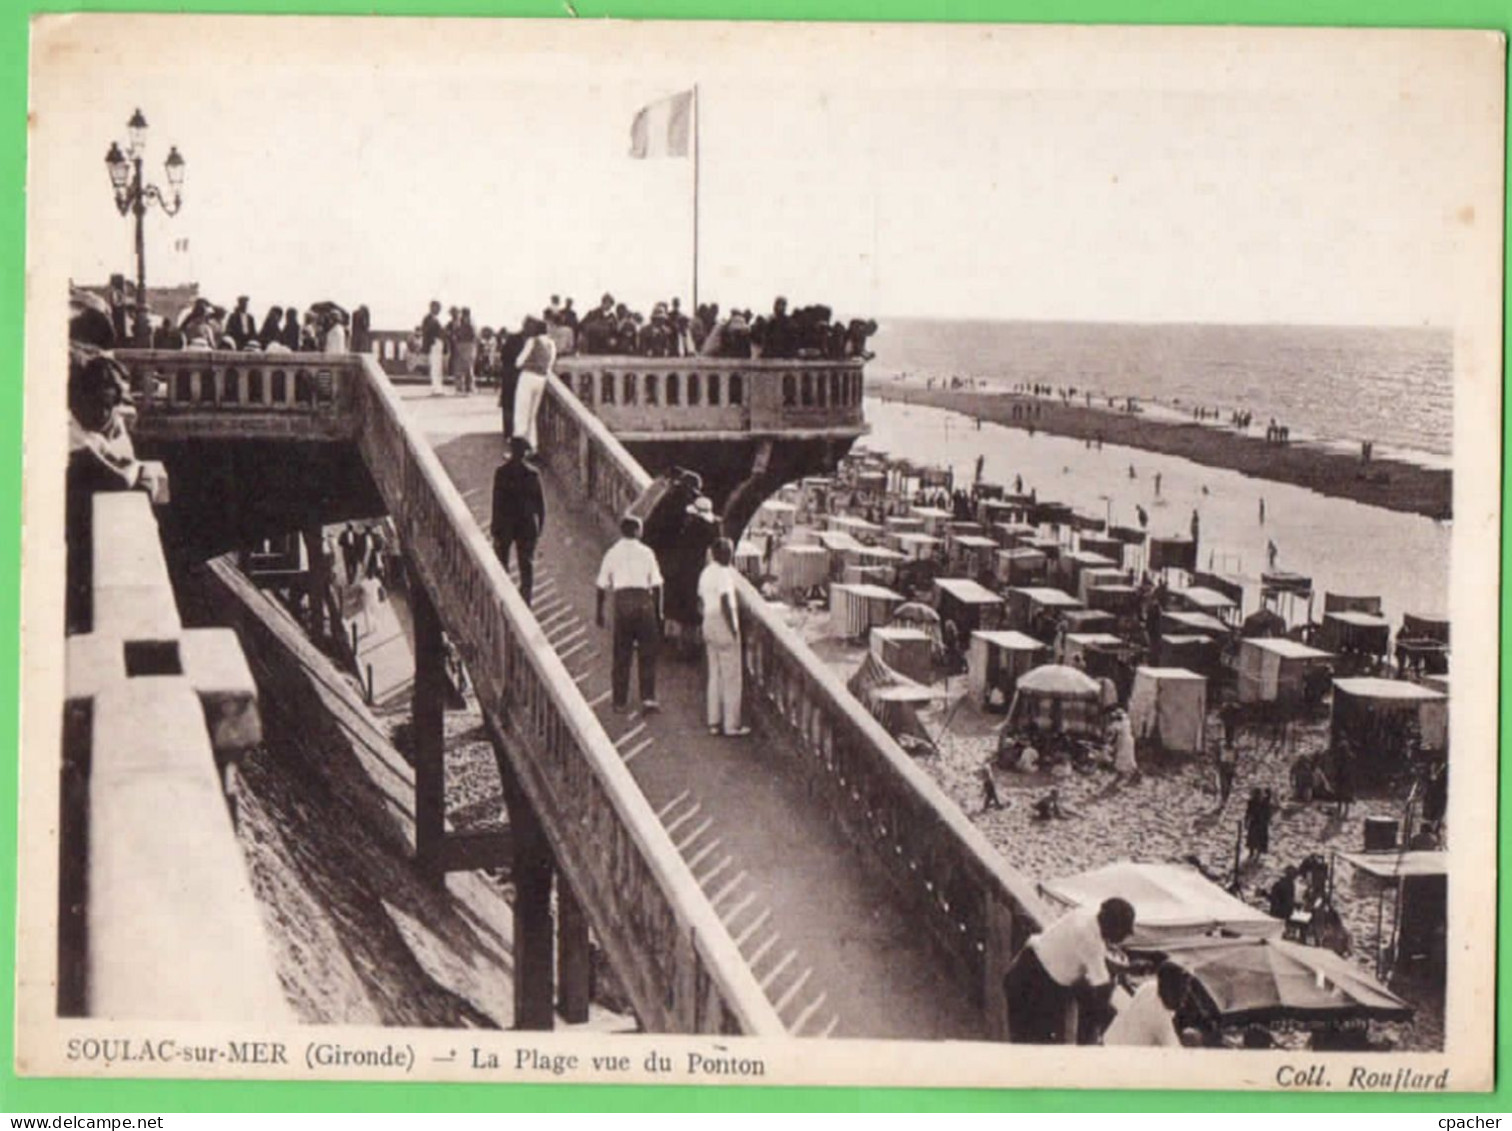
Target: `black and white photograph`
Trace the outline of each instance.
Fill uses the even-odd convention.
[[[29,158],[17,1066],[18,1074],[516,1082],[1302,1089],[1354,1093],[1488,1090],[1493,1082],[1505,42],[1486,32],[70,14],[33,19]]]

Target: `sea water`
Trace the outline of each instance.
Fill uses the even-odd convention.
[[[1194,404],[1218,410],[1223,420],[1233,411],[1250,411],[1258,435],[1272,419],[1291,428],[1294,439],[1306,436],[1357,444],[1371,439],[1381,455],[1424,455],[1418,462],[1442,464],[1452,449],[1453,338],[1449,330],[1436,328],[1080,323],[934,320],[886,319],[871,344],[877,355],[868,375],[977,379],[991,389],[1009,390],[1022,383],[1074,388],[1100,396],[1135,397],[1188,417]]]
[[[1111,519],[1114,525],[1137,526],[1135,506],[1144,506],[1152,535],[1188,537],[1194,510],[1199,518],[1199,568],[1239,579],[1245,587],[1245,614],[1258,608],[1261,573],[1268,569],[1268,542],[1276,545],[1275,567],[1312,577],[1317,594],[1313,619],[1321,619],[1322,592],[1381,596],[1385,615],[1398,627],[1404,611],[1433,617],[1447,614],[1451,524],[1319,494],[1305,488],[1247,477],[1237,472],[1210,468],[1183,459],[1109,444],[1100,449],[1077,440],[982,423],[957,413],[868,397],[864,405],[871,433],[857,446],[953,469],[957,485],[970,484],[980,454],[985,480],[1010,487],[1021,474],[1025,493],[1034,488],[1041,500],[1067,503],[1082,513]],[[1294,610],[1281,609],[1294,622],[1305,618],[1305,604]],[[1260,500],[1265,502],[1265,521],[1260,520]]]

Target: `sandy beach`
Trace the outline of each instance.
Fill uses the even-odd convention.
[[[1143,777],[1136,785],[1117,781],[1110,769],[1058,777],[1045,773],[994,772],[994,779],[1005,809],[984,811],[981,769],[992,761],[1002,716],[983,712],[965,696],[965,677],[936,678],[934,686],[946,696],[919,716],[938,749],[918,756],[918,763],[974,823],[1006,861],[1036,883],[1072,876],[1119,860],[1196,864],[1213,879],[1231,875],[1247,791],[1270,787],[1280,801],[1271,829],[1271,852],[1240,867],[1241,899],[1264,910],[1266,893],[1287,864],[1299,864],[1307,855],[1359,850],[1367,816],[1401,818],[1401,802],[1384,789],[1361,793],[1347,817],[1339,817],[1331,803],[1291,801],[1290,766],[1297,755],[1327,746],[1327,714],[1294,723],[1284,737],[1241,728],[1238,738],[1238,772],[1232,797],[1220,806],[1215,767],[1222,732],[1214,711],[1209,711],[1204,754],[1170,754],[1142,763]],[[1379,947],[1391,943],[1395,890],[1340,863],[1336,865],[1334,899],[1353,940],[1352,959],[1373,974]],[[1418,1009],[1411,1023],[1372,1025],[1372,1037],[1400,1049],[1435,1050],[1443,1046],[1442,989],[1415,972],[1393,980],[1393,989]],[[827,610],[784,607],[783,617],[838,674],[847,679],[866,657],[864,647],[835,638]],[[1050,822],[1033,820],[1031,806],[1052,788],[1058,789],[1070,819]],[[1281,1045],[1301,1044],[1304,1033],[1277,1031]]]
[[[928,388],[918,381],[877,381],[867,391],[883,400],[937,407],[1010,427],[1082,440],[1094,440],[1184,458],[1204,466],[1233,470],[1248,476],[1304,487],[1322,494],[1442,520],[1452,515],[1452,476],[1450,471],[1379,456],[1366,465],[1359,457],[1312,441],[1294,440],[1283,447],[1264,441],[1265,422],[1256,421],[1245,435],[1217,421],[1178,422],[1052,398],[976,390]],[[1013,416],[1014,407],[1031,407],[1034,415]]]

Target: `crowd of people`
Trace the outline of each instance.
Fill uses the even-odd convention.
[[[316,302],[301,312],[298,306],[271,306],[260,320],[251,309],[249,296],[241,295],[230,308],[200,296],[173,318],[149,315],[150,347],[161,350],[212,350],[269,353],[319,352],[324,353],[368,352],[372,349],[371,314],[365,305],[349,311],[334,301]],[[134,338],[135,305],[114,289],[109,300],[109,340],[94,342],[104,348],[130,344]]]

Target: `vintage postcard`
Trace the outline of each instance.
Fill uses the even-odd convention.
[[[1360,1094],[1484,1090],[1492,1085],[1505,43],[1481,32],[58,15],[33,20],[31,57],[17,1065],[20,1075],[451,1081],[1248,1088]]]

